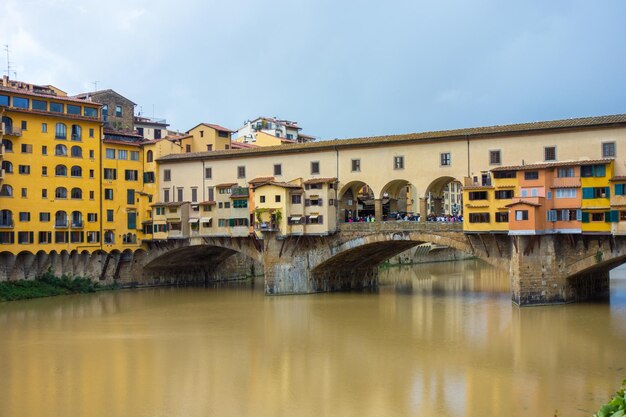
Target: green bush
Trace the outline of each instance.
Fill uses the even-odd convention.
[[[626,414],[626,379],[622,381],[622,387],[609,402],[609,403],[601,407],[599,411],[593,417],[624,417]]]
[[[49,270],[32,281],[22,280],[23,281],[0,282],[0,301],[11,301],[60,295],[78,293],[85,293],[94,292],[100,288],[99,284],[94,282],[87,278],[81,277],[71,277],[67,275],[57,277]]]

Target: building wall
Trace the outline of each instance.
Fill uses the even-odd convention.
[[[217,130],[207,125],[201,124],[187,132],[191,137],[182,140],[182,152],[205,152],[208,150],[208,145],[212,145],[212,149],[213,151],[230,149],[231,140],[229,133],[227,137],[220,136]],[[189,145],[190,150],[187,151]]]
[[[105,122],[105,126],[116,129],[132,131],[134,128],[134,103],[111,90],[103,90],[90,95],[93,102],[108,106],[107,118]],[[118,117],[116,114],[116,106],[121,106],[122,114]]]

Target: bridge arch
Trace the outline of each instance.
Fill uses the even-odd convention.
[[[455,215],[462,214],[462,182],[458,179],[452,176],[441,176],[431,181],[427,187],[423,196],[420,200],[420,213],[422,214],[439,216],[444,214],[447,215]]]
[[[399,213],[403,215],[406,213],[414,213],[419,209],[414,204],[417,197],[417,192],[415,186],[409,181],[405,179],[394,179],[385,184],[381,190],[379,197],[382,202],[382,212],[383,220],[396,220],[388,216]]]
[[[339,222],[348,222],[351,217],[354,221],[359,217],[363,217],[376,214],[376,200],[378,195],[370,185],[359,180],[349,182],[342,186],[338,194],[339,204]]]

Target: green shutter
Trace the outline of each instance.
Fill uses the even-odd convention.
[[[619,222],[619,211],[615,210],[613,210],[608,213],[610,213],[609,218],[610,216],[610,222],[614,223]]]
[[[236,219],[232,218],[230,219],[229,220],[229,227],[234,227],[235,225],[235,220]]]
[[[132,230],[136,229],[136,213],[134,212],[128,212],[127,215],[128,230]]]
[[[582,223],[589,223],[590,219],[590,214],[588,212],[584,212],[583,210],[582,215]]]
[[[594,197],[594,189],[591,187],[584,187],[582,190],[582,198],[585,199],[593,199]]]
[[[624,184],[615,184],[614,192],[616,196],[619,196],[624,195]]]
[[[610,198],[610,187],[605,187],[605,191],[606,197],[604,198]]]
[[[595,168],[594,176],[597,177],[604,177],[606,174],[606,169],[605,165],[596,165]]]

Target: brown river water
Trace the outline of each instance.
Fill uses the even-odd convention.
[[[261,280],[204,288],[158,288],[111,292],[6,303],[0,303],[0,417],[43,416],[75,417],[316,416],[564,416],[591,416],[626,379],[626,268],[611,272],[611,301],[546,307],[517,308],[510,301],[508,276],[476,260],[386,269],[381,274],[381,286],[375,291],[265,297]]]

